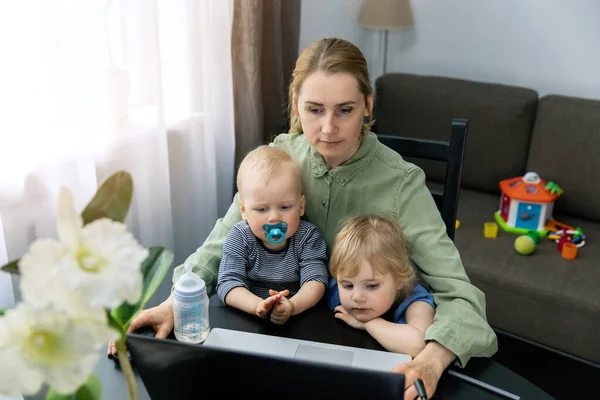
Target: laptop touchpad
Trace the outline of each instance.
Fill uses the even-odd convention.
[[[342,350],[319,347],[300,344],[297,348],[294,357],[296,359],[300,359],[309,361],[313,361],[330,363],[351,366],[354,358],[354,353],[350,351],[346,351]]]

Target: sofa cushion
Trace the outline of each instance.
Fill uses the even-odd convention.
[[[493,214],[499,206],[499,196],[469,190],[461,190],[458,219],[462,222],[456,233],[455,242],[460,253],[468,275],[472,282],[486,294],[488,320],[491,326],[600,364],[600,341],[597,336],[600,331],[600,292],[597,287],[600,280],[600,247],[597,242],[600,235],[600,224],[557,215],[558,221],[574,226],[581,226],[588,239],[586,245],[579,250],[578,257],[574,260],[563,259],[552,241],[545,237],[541,239],[534,253],[528,256],[521,256],[514,251],[514,241],[517,236],[500,230],[498,239],[486,239],[483,235],[483,222],[493,221]]]
[[[463,187],[499,193],[498,182],[524,173],[538,96],[536,91],[524,88],[449,78],[393,73],[377,78],[374,115],[376,133],[405,136],[448,141],[453,118],[465,118],[469,120],[468,134],[463,173]],[[429,178],[443,183],[445,175],[445,164],[438,162],[417,161],[409,159],[422,167]]]
[[[542,178],[556,182],[564,190],[564,194],[556,201],[556,211],[600,222],[600,101],[553,95],[548,95],[540,99],[532,137],[527,169],[538,173]]]

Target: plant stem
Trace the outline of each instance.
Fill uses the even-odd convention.
[[[134,374],[132,369],[131,364],[127,356],[127,350],[124,337],[116,342],[117,348],[117,352],[121,368],[125,376],[127,384],[128,392],[128,400],[138,400],[137,391],[137,385]]]

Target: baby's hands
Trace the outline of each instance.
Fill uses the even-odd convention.
[[[364,323],[358,320],[353,316],[345,309],[340,305],[334,309],[335,314],[335,318],[340,319],[345,322],[350,326],[356,329],[364,330],[365,328]]]
[[[271,296],[279,294],[281,296],[274,306],[271,315],[271,321],[275,324],[281,325],[285,324],[292,314],[294,310],[294,306],[292,302],[284,296],[289,295],[289,290],[285,290],[280,292],[277,292],[271,289],[269,292]]]
[[[276,302],[280,299],[281,295],[277,293],[277,294],[271,296],[265,299],[258,303],[256,310],[256,315],[263,319],[267,317],[273,308]]]

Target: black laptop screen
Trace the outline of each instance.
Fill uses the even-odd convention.
[[[404,390],[404,376],[400,374],[318,363],[309,361],[259,355],[199,345],[195,345],[134,334],[127,336],[127,346],[131,354],[133,367],[137,370],[152,400],[174,399],[215,398],[219,396],[247,398],[270,396],[287,399],[318,399],[353,398],[376,399],[402,399]]]

